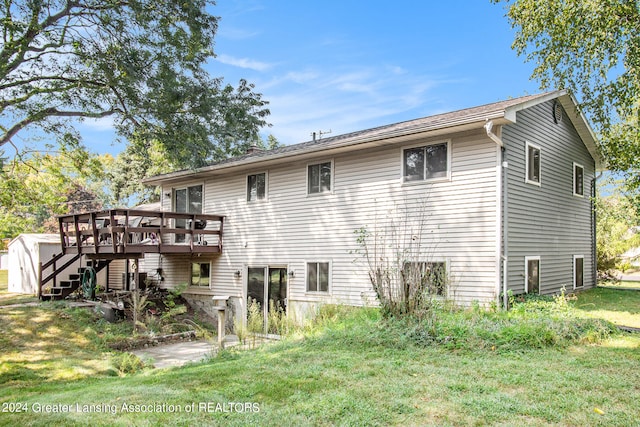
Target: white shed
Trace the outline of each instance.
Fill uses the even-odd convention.
[[[16,293],[37,294],[37,290],[39,281],[39,263],[45,263],[50,260],[55,255],[61,253],[62,249],[59,234],[21,234],[10,242],[8,246],[9,251],[8,258],[8,291]],[[67,268],[68,272],[76,271],[80,263],[79,262]],[[59,260],[59,264],[63,264],[67,258]]]
[[[7,270],[8,268],[8,252],[6,251],[0,251],[0,270]]]

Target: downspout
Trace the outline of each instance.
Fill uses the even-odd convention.
[[[499,146],[501,150],[501,163],[499,171],[501,176],[498,178],[501,182],[500,188],[502,196],[502,218],[501,225],[502,243],[500,253],[500,259],[502,263],[502,285],[503,307],[506,310],[508,306],[507,284],[508,248],[507,229],[508,231],[508,208],[507,171],[508,165],[506,151],[504,144],[500,136],[493,132],[494,123],[488,119],[484,126],[487,136]],[[498,299],[500,293],[498,288]],[[498,131],[500,134],[501,128]]]
[[[594,286],[597,285],[597,233],[597,212],[596,208],[597,188],[597,180],[602,176],[602,172],[601,172],[591,180],[591,193],[592,215],[591,214],[592,222],[592,265],[593,265],[592,272],[592,278]]]

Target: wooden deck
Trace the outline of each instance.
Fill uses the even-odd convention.
[[[114,209],[84,213],[64,215],[58,217],[63,254],[83,254],[89,258],[110,259],[142,257],[146,253],[172,254],[189,253],[196,254],[221,253],[224,217],[216,215],[193,214],[170,212],[123,209]]]

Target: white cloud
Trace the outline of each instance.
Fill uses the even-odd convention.
[[[224,38],[232,40],[244,40],[253,38],[259,35],[260,33],[256,31],[252,30],[247,30],[239,28],[228,27],[221,25],[220,29],[217,34],[218,37]],[[221,23],[224,24],[224,21]]]
[[[223,54],[219,54],[216,58],[216,60],[224,64],[259,71],[264,71],[272,67],[272,65],[267,63],[249,59],[247,58],[236,58],[229,55]]]
[[[333,136],[432,114],[443,107],[441,102],[434,98],[433,92],[438,87],[451,81],[423,75],[412,75],[398,67],[368,67],[364,66],[341,73],[336,70],[290,71],[280,77],[274,77],[267,85],[257,84],[258,88],[263,91],[264,98],[270,102],[269,107],[272,115],[267,119],[274,126],[264,129],[264,134],[273,134],[281,143],[290,144],[311,140],[311,132],[331,130]]]
[[[86,118],[82,120],[81,125],[91,131],[98,132],[111,132],[115,130],[114,123],[114,117],[105,117],[97,119],[90,118]]]

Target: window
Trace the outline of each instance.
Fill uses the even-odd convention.
[[[192,265],[191,282],[191,286],[209,287],[210,281],[210,263],[197,263],[193,262]]]
[[[403,181],[407,182],[422,181],[440,178],[447,178],[449,175],[449,141],[443,143],[433,144],[421,147],[408,148],[403,151]]]
[[[539,255],[534,257],[525,257],[525,293],[540,294],[540,259]]]
[[[332,162],[326,162],[324,163],[308,165],[308,193],[311,194],[327,192],[331,192]]]
[[[573,194],[577,196],[584,196],[584,166],[574,163],[573,164]]]
[[[202,213],[203,199],[203,186],[200,185],[174,189],[174,212],[185,213],[200,214]],[[187,228],[187,219],[175,219],[175,228]],[[175,243],[181,243],[186,241],[186,234],[175,234]]]
[[[328,292],[329,288],[329,262],[315,262],[313,263],[307,263],[307,292]]]
[[[247,180],[247,201],[251,201],[264,200],[266,195],[266,173],[259,173],[261,174],[248,175]]]
[[[574,289],[584,287],[584,256],[580,255],[575,255],[573,264],[574,274],[573,273],[574,279]]]
[[[413,284],[415,293],[419,293],[426,292],[431,295],[446,296],[447,277],[446,262],[407,262],[404,264],[402,277],[406,284]]]
[[[541,151],[539,147],[526,143],[526,182],[538,185],[542,184],[541,183]]]

